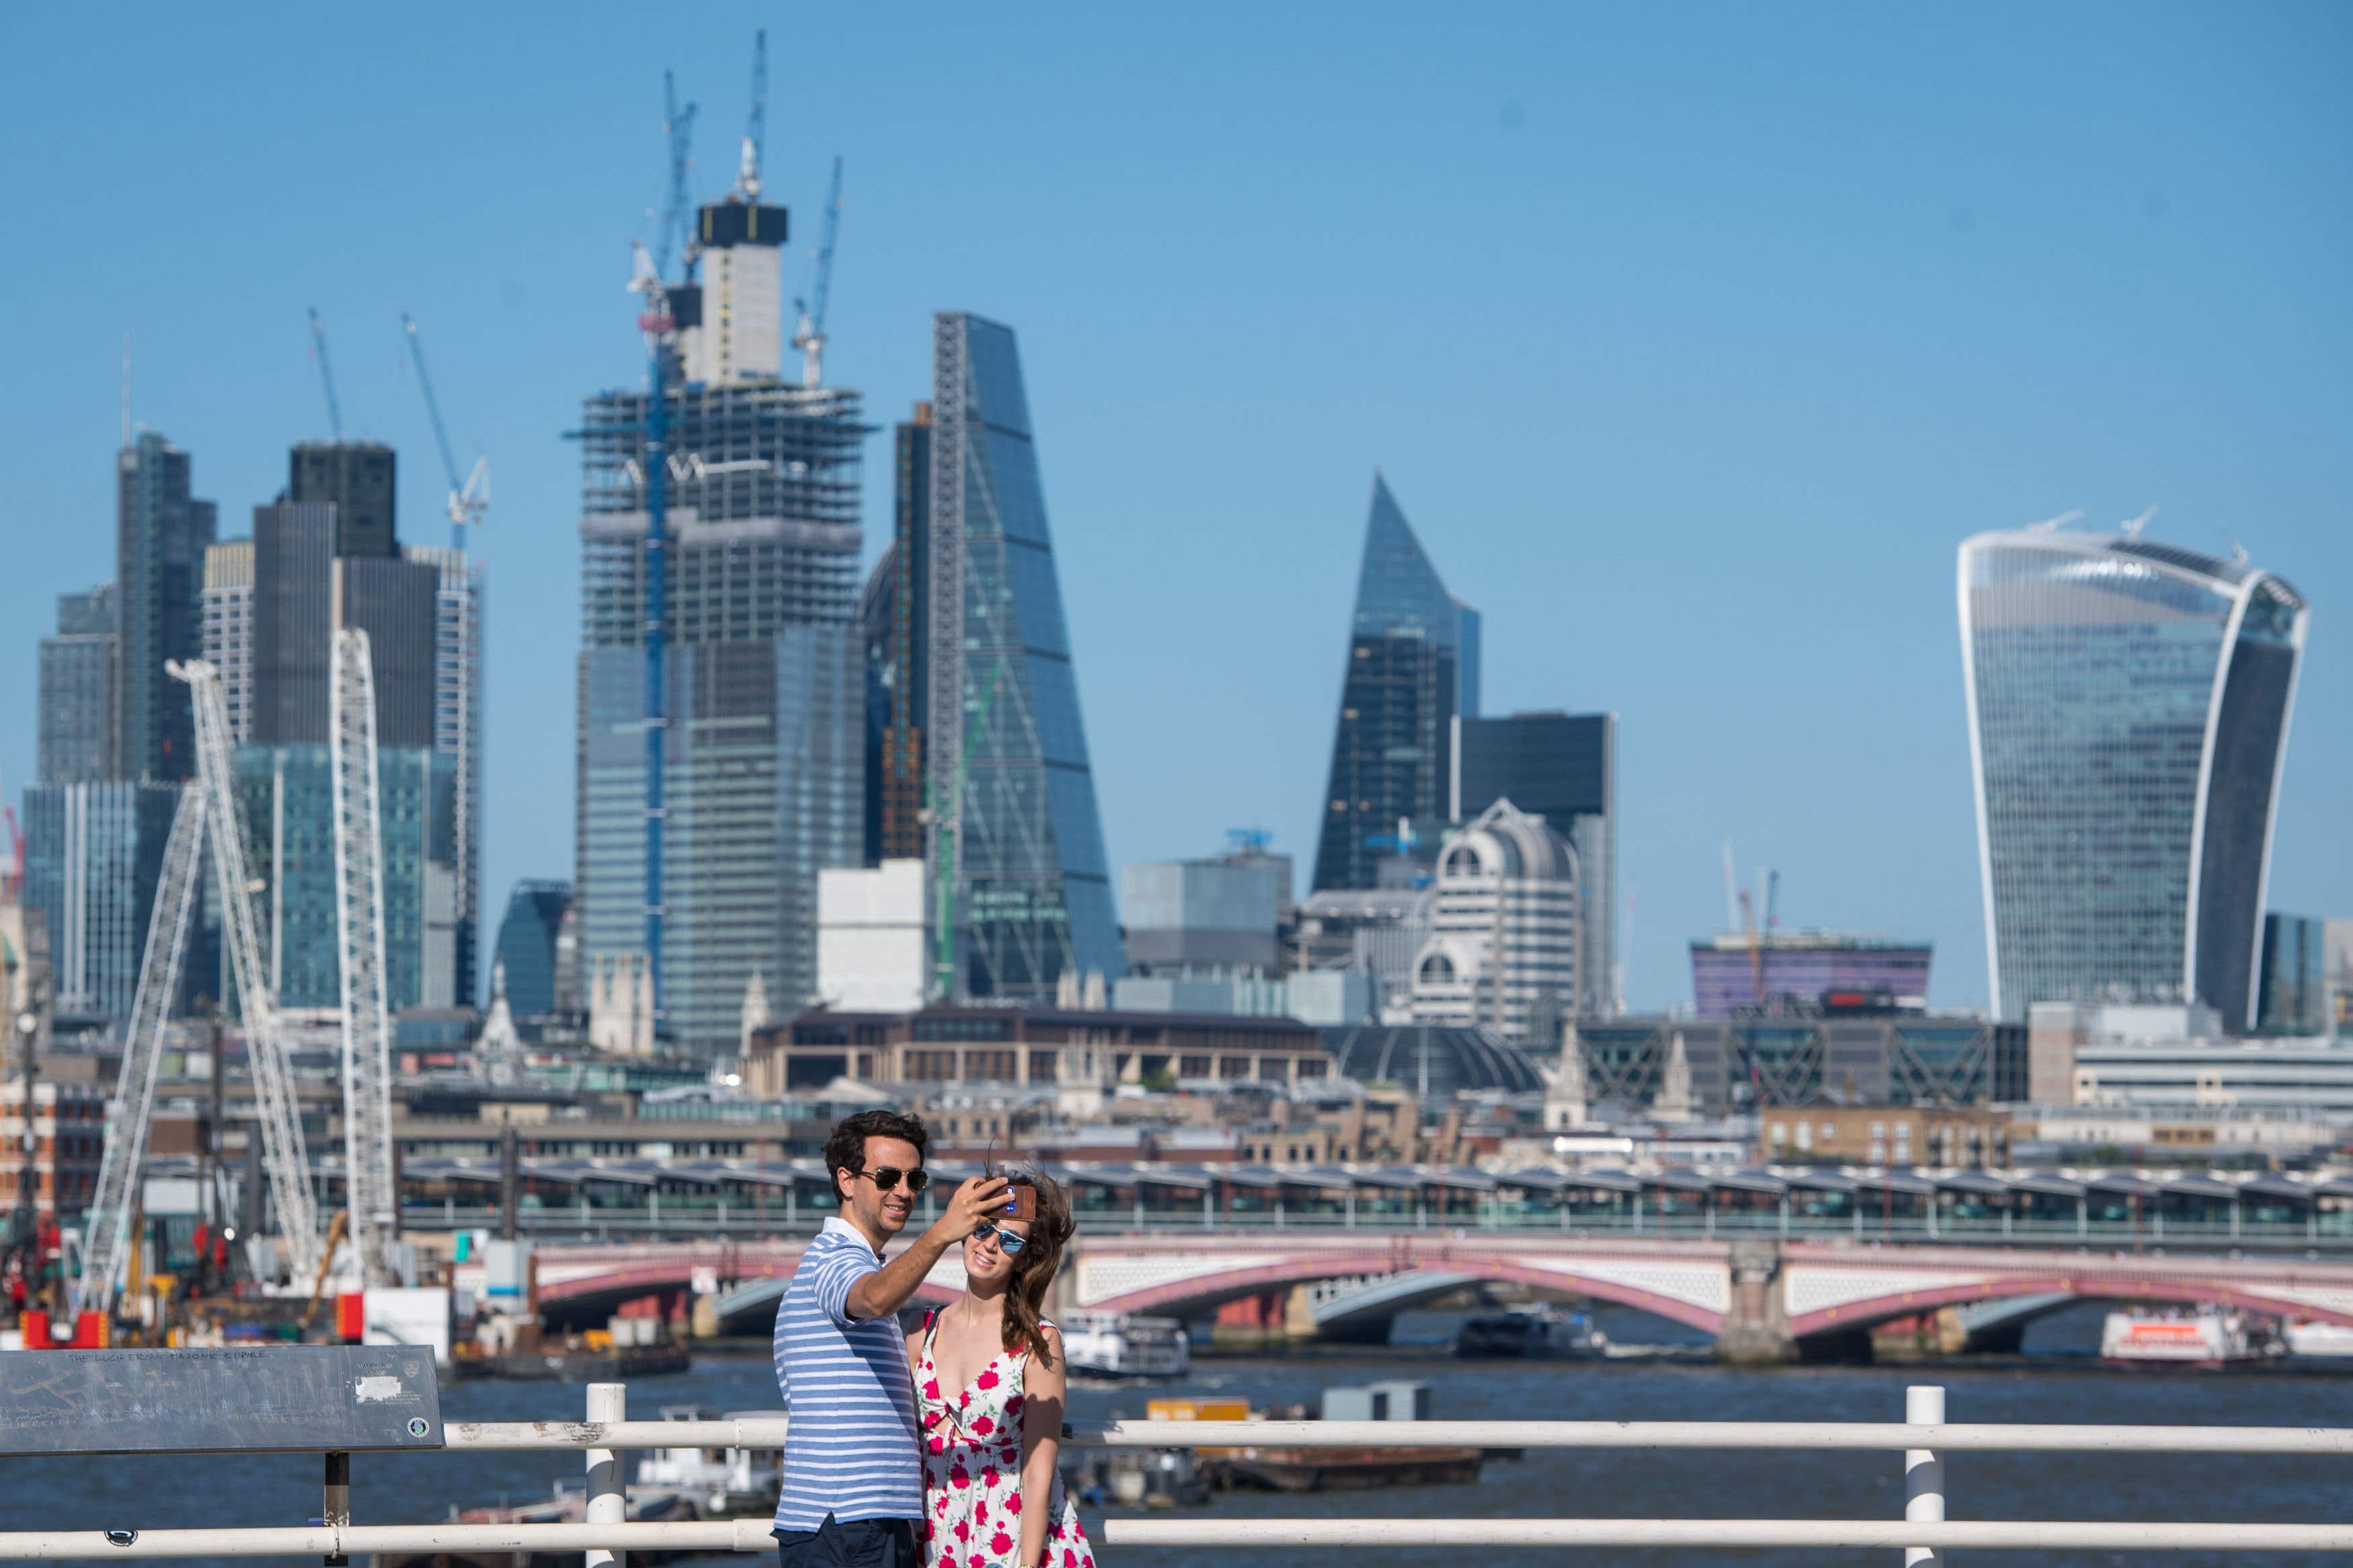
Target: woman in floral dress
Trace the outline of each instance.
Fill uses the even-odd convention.
[[[956,1302],[927,1315],[907,1342],[924,1445],[924,1517],[919,1528],[926,1568],[1094,1568],[1095,1558],[1056,1469],[1067,1382],[1060,1335],[1040,1311],[1074,1223],[1057,1185],[1041,1174],[1022,1174],[1013,1181],[1036,1192],[1035,1217],[987,1223],[963,1244],[967,1291]]]

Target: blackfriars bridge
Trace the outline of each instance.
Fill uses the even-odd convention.
[[[1875,1245],[1759,1237],[1659,1240],[1506,1231],[1358,1230],[1330,1233],[1082,1234],[1074,1243],[1060,1287],[1061,1306],[1194,1318],[1240,1300],[1258,1299],[1276,1314],[1298,1286],[1339,1282],[1317,1294],[1315,1326],[1328,1331],[1353,1319],[1386,1317],[1469,1286],[1492,1282],[1635,1308],[1702,1331],[1729,1358],[1768,1360],[1851,1354],[1874,1326],[1949,1307],[1980,1309],[2009,1302],[2008,1325],[2084,1300],[2147,1305],[2214,1303],[2286,1318],[2353,1326],[2353,1259],[2179,1250],[2159,1251],[1972,1243]],[[728,1331],[759,1332],[797,1262],[801,1239],[538,1244],[537,1297],[550,1321],[592,1323],[626,1302],[657,1297],[665,1311],[682,1316],[692,1294],[707,1294]],[[920,1299],[944,1302],[962,1289],[961,1266],[951,1257],[931,1274]]]

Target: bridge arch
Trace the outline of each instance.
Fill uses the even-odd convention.
[[[2353,1311],[2300,1300],[2242,1284],[2224,1288],[2193,1279],[2103,1279],[2097,1276],[2022,1276],[1924,1288],[1837,1305],[1790,1317],[1790,1334],[1799,1341],[1866,1331],[1886,1322],[1953,1306],[1967,1306],[2027,1298],[2043,1298],[2050,1303],[2034,1317],[2082,1302],[2106,1302],[2117,1305],[2216,1305],[2271,1315],[2353,1326]]]
[[[1629,1307],[1666,1318],[1711,1335],[1722,1332],[1724,1311],[1569,1267],[1533,1267],[1504,1257],[1456,1252],[1447,1257],[1409,1260],[1404,1263],[1387,1252],[1335,1253],[1278,1258],[1140,1289],[1087,1303],[1101,1310],[1190,1317],[1207,1313],[1228,1301],[1273,1289],[1348,1276],[1425,1273],[1433,1276],[1431,1295],[1469,1283],[1513,1283]]]

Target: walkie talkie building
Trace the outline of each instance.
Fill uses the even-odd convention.
[[[2205,1002],[2237,1029],[2251,1017],[2276,795],[2307,618],[2306,601],[2284,580],[2248,565],[2142,540],[2136,530],[2097,535],[2045,527],[1974,536],[1959,548],[1957,592],[1993,1008],[2014,1021],[2034,1002]]]

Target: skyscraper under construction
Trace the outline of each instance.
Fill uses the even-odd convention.
[[[679,1049],[708,1057],[735,1048],[746,990],[755,975],[781,1007],[797,1007],[814,990],[817,871],[860,863],[862,847],[864,668],[858,626],[862,426],[857,392],[782,381],[782,257],[787,214],[740,190],[697,215],[702,283],[666,291],[674,332],[660,346],[667,418],[664,651],[659,720],[649,720],[649,393],[642,388],[594,395],[583,408],[583,622],[577,680],[575,884],[585,982],[620,964],[634,973],[647,956],[648,724],[662,723],[660,1021]]]

